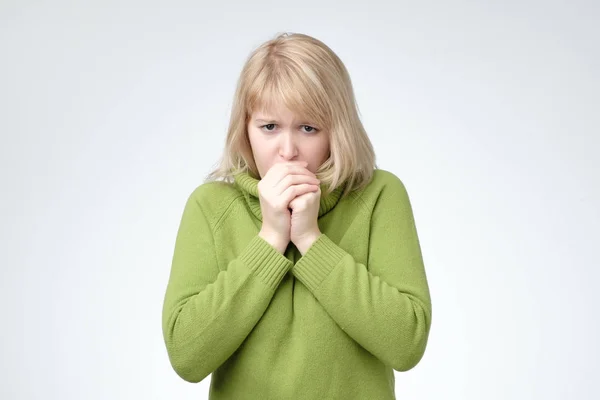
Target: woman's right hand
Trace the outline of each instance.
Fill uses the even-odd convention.
[[[290,241],[291,215],[288,205],[296,197],[311,191],[317,191],[320,183],[313,172],[307,169],[308,163],[303,161],[292,161],[274,164],[258,183],[258,190],[262,216],[262,225],[259,235],[281,253],[284,253]]]

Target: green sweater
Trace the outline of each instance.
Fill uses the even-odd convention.
[[[220,181],[203,183],[192,192],[185,205],[176,239],[170,274],[164,299],[162,326],[165,344],[172,367],[179,376],[189,382],[199,382],[212,373],[209,399],[285,400],[314,399],[395,399],[395,379],[393,370],[406,371],[414,367],[424,356],[431,323],[432,307],[427,279],[409,197],[401,180],[390,172],[376,168],[372,180],[367,187],[342,198],[342,187],[321,198],[318,222],[322,234],[303,256],[291,242],[283,256],[258,235],[262,222],[256,179],[247,174],[237,175],[233,184]]]

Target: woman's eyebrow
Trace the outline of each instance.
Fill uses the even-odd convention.
[[[269,124],[276,123],[279,121],[275,120],[257,119],[255,119],[255,121],[261,123],[265,123]],[[303,125],[311,125],[313,124],[306,119],[301,121],[305,121],[306,122],[301,122],[298,124]]]

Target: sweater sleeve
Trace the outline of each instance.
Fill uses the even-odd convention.
[[[169,279],[165,293],[162,314],[162,326],[164,341],[171,364],[176,373],[186,381],[197,383],[214,371],[234,353],[260,319],[268,306],[281,280],[293,264],[258,235],[252,238],[238,257],[230,261],[226,270],[220,271],[217,263],[212,229],[198,201],[196,190],[187,200],[177,234]]]
[[[424,355],[431,323],[432,309],[429,289],[411,205],[404,184],[395,176],[382,190],[373,211],[370,228],[368,266],[357,262],[350,254],[331,240],[326,234],[322,234],[292,268],[292,272],[311,292],[341,329],[372,354],[397,371],[406,371],[416,366]]]

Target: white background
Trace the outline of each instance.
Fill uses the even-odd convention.
[[[411,198],[432,294],[433,323],[426,355],[414,370],[396,374],[398,399],[600,399],[597,380],[600,368],[598,309],[600,193],[599,129],[600,125],[600,5],[594,1],[432,1],[410,2],[256,1],[252,2],[148,1],[0,1],[1,262],[0,283],[0,399],[199,399],[208,396],[209,378],[196,385],[180,380],[169,364],[161,330],[161,310],[177,230],[185,200],[213,166],[222,150],[235,84],[244,61],[255,47],[282,31],[307,33],[325,42],[341,57],[351,74],[362,118],[374,145],[379,166],[401,177]]]

